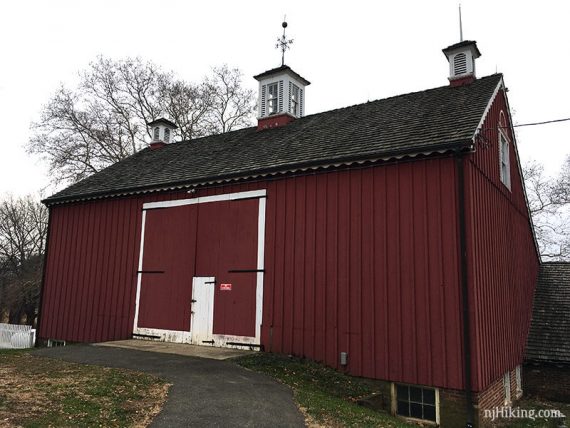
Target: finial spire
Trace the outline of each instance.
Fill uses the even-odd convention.
[[[277,39],[277,41],[276,48],[280,48],[282,53],[282,67],[284,64],[284,60],[285,50],[290,49],[290,45],[293,43],[293,39],[287,39],[286,36],[286,29],[287,27],[286,16],[285,14],[284,19],[284,20],[282,24],[283,29],[283,33],[282,37]]]
[[[461,4],[459,4],[459,22],[460,38],[460,42],[463,42],[462,22],[461,8]]]

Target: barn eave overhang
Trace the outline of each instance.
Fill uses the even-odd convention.
[[[208,177],[202,177],[198,179],[166,183],[157,183],[150,185],[88,193],[67,196],[47,198],[41,201],[48,207],[58,205],[102,199],[125,197],[143,194],[182,190],[200,187],[224,184],[234,182],[268,178],[282,175],[297,174],[347,167],[390,161],[394,161],[440,155],[450,153],[472,151],[474,146],[471,137],[435,146],[431,145],[424,148],[418,148],[414,151],[391,151],[387,153],[379,153],[373,156],[332,159],[325,161],[298,163],[294,165],[276,166],[272,168]]]

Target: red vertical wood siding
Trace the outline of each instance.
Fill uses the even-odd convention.
[[[466,159],[467,219],[467,230],[471,311],[471,327],[474,368],[473,383],[475,390],[483,390],[506,371],[521,363],[531,316],[532,299],[538,273],[539,261],[530,224],[516,152],[516,146],[510,127],[510,117],[504,93],[500,90],[482,126],[482,138],[478,139],[476,151]],[[499,117],[502,110],[507,120],[507,133],[510,143],[510,166],[511,186],[510,190],[500,181],[498,135]]]
[[[259,206],[259,199],[197,204],[198,210],[196,257],[196,276],[216,277],[216,283],[214,301],[213,333],[255,337],[256,287],[256,273],[230,273],[231,270],[257,269],[257,234]],[[220,291],[219,283],[232,283],[232,292]]]
[[[406,382],[458,388],[462,386],[460,295],[458,276],[455,170],[454,160],[447,158],[388,165],[379,167],[291,178],[268,183],[265,294],[262,340],[268,350],[305,356],[339,368],[339,352],[349,352],[348,371],[357,375]]]
[[[140,206],[134,198],[51,207],[50,212],[52,233],[48,248],[48,256],[42,306],[41,337],[78,341],[94,342],[130,336],[132,330],[132,321],[134,308],[136,271],[138,263],[138,241],[140,234]]]
[[[195,275],[196,257],[196,240],[198,209],[198,205],[187,205],[166,209],[146,210],[144,248],[142,270],[141,281],[138,326],[143,327],[182,331],[188,331],[190,327],[190,304],[192,292],[192,280]]]
[[[455,388],[463,387],[457,224],[456,176],[454,159],[442,157],[365,168],[330,172],[199,190],[198,196],[267,188],[265,265],[262,343],[267,350],[305,356],[339,368],[339,352],[348,352],[348,372],[357,375],[395,381]],[[129,338],[132,332],[139,251],[142,203],[151,201],[188,198],[186,191],[62,205],[52,207],[52,230],[44,291],[40,337],[91,342]]]

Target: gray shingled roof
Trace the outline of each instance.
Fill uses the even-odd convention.
[[[372,160],[457,149],[469,144],[502,75],[496,74],[476,80],[471,85],[456,87],[447,86],[398,96],[303,117],[283,127],[258,131],[255,127],[167,145],[158,150],[145,149],[126,159],[45,199],[46,204],[157,189],[241,178],[269,173],[285,172],[301,168],[321,166],[333,163]]]
[[[570,262],[548,262],[542,263],[534,299],[533,315],[527,344],[526,355],[527,360],[570,363]]]

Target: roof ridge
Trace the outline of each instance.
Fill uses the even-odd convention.
[[[314,113],[310,115],[304,116],[301,119],[307,118],[312,116],[316,116],[322,114],[345,110],[348,109],[363,105],[380,102],[421,93],[426,93],[447,88],[453,89],[458,88],[463,88],[471,86],[471,85],[465,86],[459,86],[453,87],[449,85],[443,85],[437,87],[414,91],[402,94],[394,95],[388,97],[371,100],[365,102],[359,103],[322,112]],[[495,73],[490,75],[482,77],[476,80],[472,85],[477,83],[483,80],[487,80],[493,77],[498,76],[503,76],[502,73]]]
[[[422,93],[426,93],[447,88],[463,88],[466,86],[461,86],[453,87],[449,85],[444,85],[436,87],[422,90],[414,91],[402,94],[389,96],[390,97],[380,98],[350,105],[320,112],[310,114],[296,119],[296,121],[302,121],[309,118],[321,115],[343,111],[357,107],[403,97]],[[222,134],[223,133],[218,133],[191,139],[189,140],[182,140],[173,144],[183,143],[187,143],[201,140]],[[482,77],[476,80],[474,84],[483,80],[487,80],[493,77],[502,76],[504,75],[501,73],[496,73]],[[235,133],[251,129],[258,128],[254,125],[249,127],[238,129],[224,133],[226,135]]]

